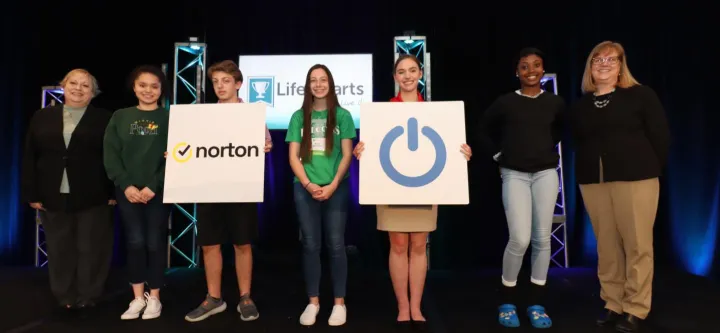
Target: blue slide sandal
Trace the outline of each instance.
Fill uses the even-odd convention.
[[[515,306],[511,304],[504,304],[499,307],[499,323],[506,327],[512,327],[512,328],[521,326],[518,318],[516,310],[517,310]]]
[[[545,311],[544,307],[539,305],[535,305],[528,308],[527,311],[530,321],[533,327],[538,328],[548,328],[552,326],[552,321]]]

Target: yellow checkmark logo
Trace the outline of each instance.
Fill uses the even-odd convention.
[[[181,142],[174,146],[172,154],[174,160],[180,163],[183,163],[188,161],[192,156],[192,149],[190,145],[185,142]]]

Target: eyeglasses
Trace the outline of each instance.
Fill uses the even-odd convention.
[[[614,65],[618,63],[619,61],[619,57],[617,56],[611,56],[613,57],[608,57],[602,58],[598,57],[592,58],[592,63],[595,64],[607,63],[611,65]]]

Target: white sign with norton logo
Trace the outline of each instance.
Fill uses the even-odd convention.
[[[238,202],[262,202],[264,197],[265,127],[266,106],[260,103],[253,104],[241,103],[221,104],[210,104],[172,105],[170,109],[167,155],[164,190],[164,203],[215,203]]]

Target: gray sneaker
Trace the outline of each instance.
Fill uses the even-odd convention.
[[[208,294],[202,304],[192,311],[185,316],[185,320],[192,322],[196,322],[201,321],[207,318],[212,315],[225,311],[227,306],[226,302],[222,300],[215,300],[211,297]]]
[[[248,294],[242,296],[238,305],[237,310],[241,316],[241,320],[245,321],[249,321],[256,320],[259,316],[259,314],[256,306]]]

